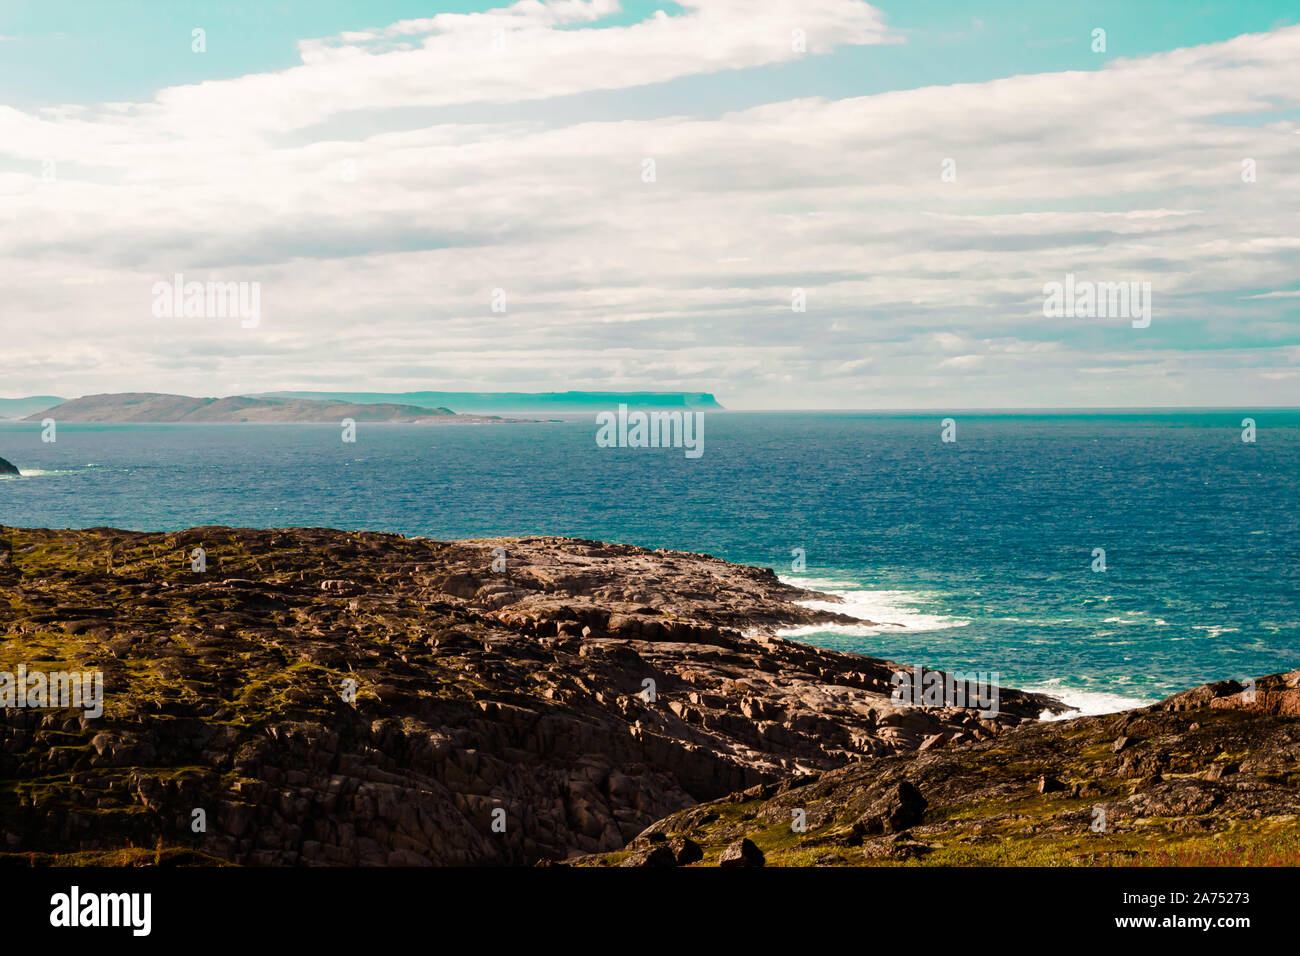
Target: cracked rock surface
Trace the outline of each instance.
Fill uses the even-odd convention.
[[[697,865],[720,866],[734,841],[748,838],[765,856],[767,865],[887,865],[916,862],[926,865],[1300,865],[1300,670],[1260,678],[1247,687],[1232,681],[1203,685],[1142,709],[1116,714],[1025,724],[995,738],[932,750],[901,751],[799,778],[770,783],[674,813],[637,836],[628,849],[632,855],[666,840],[693,842],[701,849]],[[624,852],[581,859],[582,864],[607,865],[629,858]]]
[[[1049,698],[1003,688],[997,717],[955,706],[910,708],[891,701],[891,662],[816,648],[771,636],[777,628],[857,619],[800,605],[820,595],[781,583],[770,570],[734,565],[710,556],[559,538],[438,541],[323,529],[258,530],[205,527],[174,533],[0,528],[0,670],[103,672],[105,713],[9,706],[0,725],[0,850],[23,862],[223,861],[261,865],[448,865],[521,864],[615,851],[667,815],[732,793],[924,747],[931,759],[961,745],[987,742],[1061,704]],[[195,833],[195,810],[202,810],[206,827]],[[197,548],[206,570],[192,570]]]

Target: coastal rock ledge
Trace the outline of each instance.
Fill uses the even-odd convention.
[[[699,866],[723,865],[729,847],[743,837],[762,850],[768,865],[876,865],[910,861],[939,866],[1212,865],[1300,866],[1300,669],[1240,684],[1230,681],[1194,688],[1147,707],[1118,714],[1028,724],[992,740],[932,751],[913,751],[857,762],[835,770],[753,788],[673,814],[644,831],[626,851],[572,861],[584,865],[628,865],[642,849],[668,841],[695,845]],[[802,833],[791,828],[796,816],[806,824]]]
[[[605,860],[705,806],[747,807],[784,789],[818,786],[856,768],[871,768],[859,782],[891,826],[912,826],[942,805],[943,788],[930,779],[911,780],[920,795],[887,780],[902,760],[943,761],[955,780],[1016,750],[1012,740],[1064,740],[1096,718],[1043,724],[1034,718],[1064,708],[1053,699],[1003,688],[996,719],[959,706],[907,708],[890,701],[892,662],[823,650],[770,636],[780,627],[854,620],[800,605],[818,595],[781,583],[772,572],[704,556],[555,537],[447,542],[321,529],[254,530],[206,527],[165,534],[0,528],[1,670],[103,672],[104,714],[6,705],[0,732],[0,770],[9,784],[0,800],[1,855],[20,863],[234,863],[258,865],[480,865]],[[1192,696],[1169,714],[1268,721],[1293,775],[1272,785],[1276,796],[1294,783],[1294,717],[1287,703],[1267,715]],[[717,865],[726,846],[750,838],[770,865],[783,859],[763,834],[709,834],[643,856],[680,865]],[[1118,780],[1172,771],[1159,736],[1139,723],[1123,731],[1134,742],[1113,756]],[[1256,774],[1245,740],[1233,750],[1233,774]],[[1261,681],[1266,700],[1289,700]]]

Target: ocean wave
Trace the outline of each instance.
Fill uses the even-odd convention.
[[[1168,621],[1156,616],[1145,617],[1144,611],[1129,612],[1135,616],[1127,617],[1116,616],[1103,619],[1103,623],[1108,623],[1126,625],[1171,626]]]
[[[927,602],[924,594],[902,590],[872,590],[853,587],[854,582],[832,579],[781,577],[784,583],[832,595],[842,600],[813,600],[796,602],[802,607],[844,614],[863,619],[864,624],[816,624],[783,629],[776,633],[782,637],[795,637],[820,633],[832,633],[853,636],[868,636],[897,631],[926,631],[965,626],[971,621],[925,612],[916,607]]]
[[[1240,628],[1224,625],[1192,625],[1190,629],[1195,630],[1205,631],[1208,638],[1216,638],[1226,633],[1240,633]]]
[[[1043,694],[1057,699],[1074,709],[1058,716],[1044,710],[1040,720],[1064,720],[1084,716],[1111,714],[1146,706],[1157,702],[1153,699],[1140,699],[1107,692],[1081,690],[1057,686],[1055,680],[1038,685],[1023,685],[1017,688],[1027,692]]]

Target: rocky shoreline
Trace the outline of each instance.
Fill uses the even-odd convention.
[[[232,863],[252,865],[526,865],[544,862],[663,865],[667,840],[691,840],[706,865],[756,862],[743,840],[774,863],[856,863],[911,858],[891,844],[875,858],[861,848],[875,824],[860,824],[861,800],[910,803],[894,830],[926,804],[905,830],[965,818],[958,806],[1019,799],[1022,777],[1050,778],[1043,800],[1121,799],[1111,784],[1171,777],[1207,772],[1223,760],[1228,732],[1245,734],[1232,751],[1238,809],[1271,821],[1295,794],[1299,712],[1289,698],[1300,672],[1260,684],[1275,710],[1197,702],[1209,715],[1192,731],[1159,723],[1189,710],[1152,711],[1114,761],[1053,770],[1083,735],[1112,735],[1123,715],[1042,723],[1040,713],[1065,709],[1051,698],[1002,688],[996,715],[960,706],[911,707],[892,700],[893,662],[824,650],[771,636],[780,627],[857,620],[800,604],[821,595],[782,583],[770,570],[733,565],[714,557],[557,537],[446,542],[324,529],[255,530],[207,527],[166,534],[0,528],[0,669],[103,672],[104,714],[7,706],[0,736],[2,859],[23,863]],[[794,792],[810,823],[785,852],[783,840]],[[1219,740],[1189,758],[1181,733]],[[1248,775],[1272,775],[1262,791],[1241,787]],[[975,784],[995,767],[1011,767],[1008,779]],[[848,843],[823,842],[847,827]],[[960,843],[945,829],[932,843]]]
[[[670,815],[641,834],[626,851],[574,860],[578,865],[679,866],[683,849],[699,865],[740,865],[867,865],[905,862],[938,866],[1205,865],[1300,865],[1300,670],[1257,679],[1251,687],[1227,681],[1195,688],[1148,707],[1122,713],[1026,725],[989,741],[932,751],[906,751],[775,784],[762,785]],[[750,863],[734,862],[746,846]]]

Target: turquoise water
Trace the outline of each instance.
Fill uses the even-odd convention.
[[[29,474],[0,483],[0,524],[173,530],[194,525],[328,526],[450,538],[501,535],[559,534],[700,551],[776,569],[783,577],[842,593],[866,618],[905,626],[844,628],[796,634],[805,641],[934,667],[998,671],[1003,684],[1048,688],[1097,710],[1155,698],[1206,680],[1244,677],[1300,667],[1300,412],[1296,411],[954,415],[958,441],[940,442],[940,414],[706,413],[705,454],[691,461],[678,449],[597,448],[593,417],[539,425],[459,426],[360,425],[355,445],[342,443],[336,426],[240,425],[170,426],[59,426],[57,443],[42,444],[39,425],[0,423],[0,453]],[[1241,442],[1241,419],[1248,414],[1258,423],[1257,443]],[[1106,571],[1092,571],[1096,547],[1106,549]],[[796,570],[793,549],[803,549],[806,565]]]

